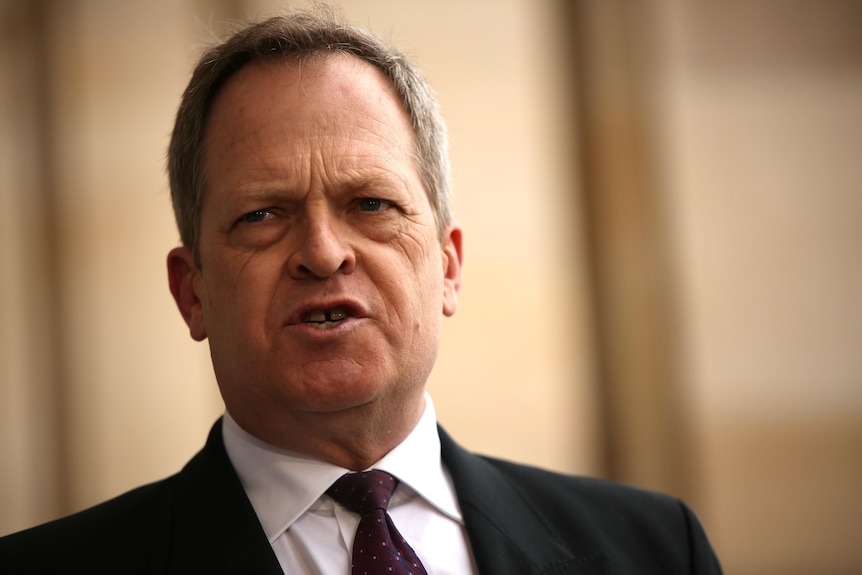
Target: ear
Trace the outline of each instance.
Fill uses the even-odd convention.
[[[201,303],[197,289],[197,283],[200,273],[191,250],[185,247],[177,247],[170,251],[167,258],[168,277],[170,289],[179,310],[190,330],[191,337],[198,342],[204,340],[207,336],[204,324]]]
[[[463,258],[462,251],[462,229],[458,224],[453,222],[446,231],[441,244],[444,279],[443,290],[443,312],[445,316],[450,317],[456,312],[458,304],[458,297],[461,281],[461,271]]]

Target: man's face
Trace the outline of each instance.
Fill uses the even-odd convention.
[[[201,218],[200,270],[184,247],[176,249],[169,258],[172,289],[195,339],[209,338],[216,376],[229,412],[250,432],[266,436],[270,420],[371,408],[381,415],[400,402],[407,410],[421,409],[424,384],[434,362],[439,343],[442,316],[455,313],[460,276],[461,230],[453,224],[440,242],[432,211],[413,159],[414,141],[408,118],[390,84],[376,68],[351,56],[335,55],[301,64],[267,60],[250,64],[231,77],[214,100],[207,126],[206,166],[207,180]]]

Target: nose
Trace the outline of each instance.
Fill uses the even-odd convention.
[[[347,274],[352,272],[355,266],[355,253],[344,237],[345,233],[340,222],[331,214],[307,214],[296,231],[298,235],[298,244],[288,259],[288,273],[294,279],[327,279],[339,272]]]

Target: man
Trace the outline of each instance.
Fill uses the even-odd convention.
[[[4,573],[384,573],[719,573],[718,563],[694,515],[679,501],[606,482],[568,477],[466,453],[436,426],[433,405],[423,389],[438,350],[442,316],[455,313],[460,280],[462,231],[450,214],[445,131],[429,89],[409,62],[374,37],[319,15],[297,13],[248,26],[202,58],[183,97],[169,151],[169,172],[174,205],[183,245],[168,254],[170,289],[194,339],[207,340],[227,413],[214,427],[206,446],[179,474],[80,513],[0,540],[0,569]],[[380,502],[360,508],[379,488],[387,487]]]

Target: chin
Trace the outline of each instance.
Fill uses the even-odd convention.
[[[343,373],[329,375],[317,373],[310,377],[303,378],[300,384],[286,383],[282,390],[281,396],[288,407],[311,412],[335,412],[351,409],[372,403],[384,393],[386,385],[381,383],[382,379],[363,374],[360,378],[355,374]]]

